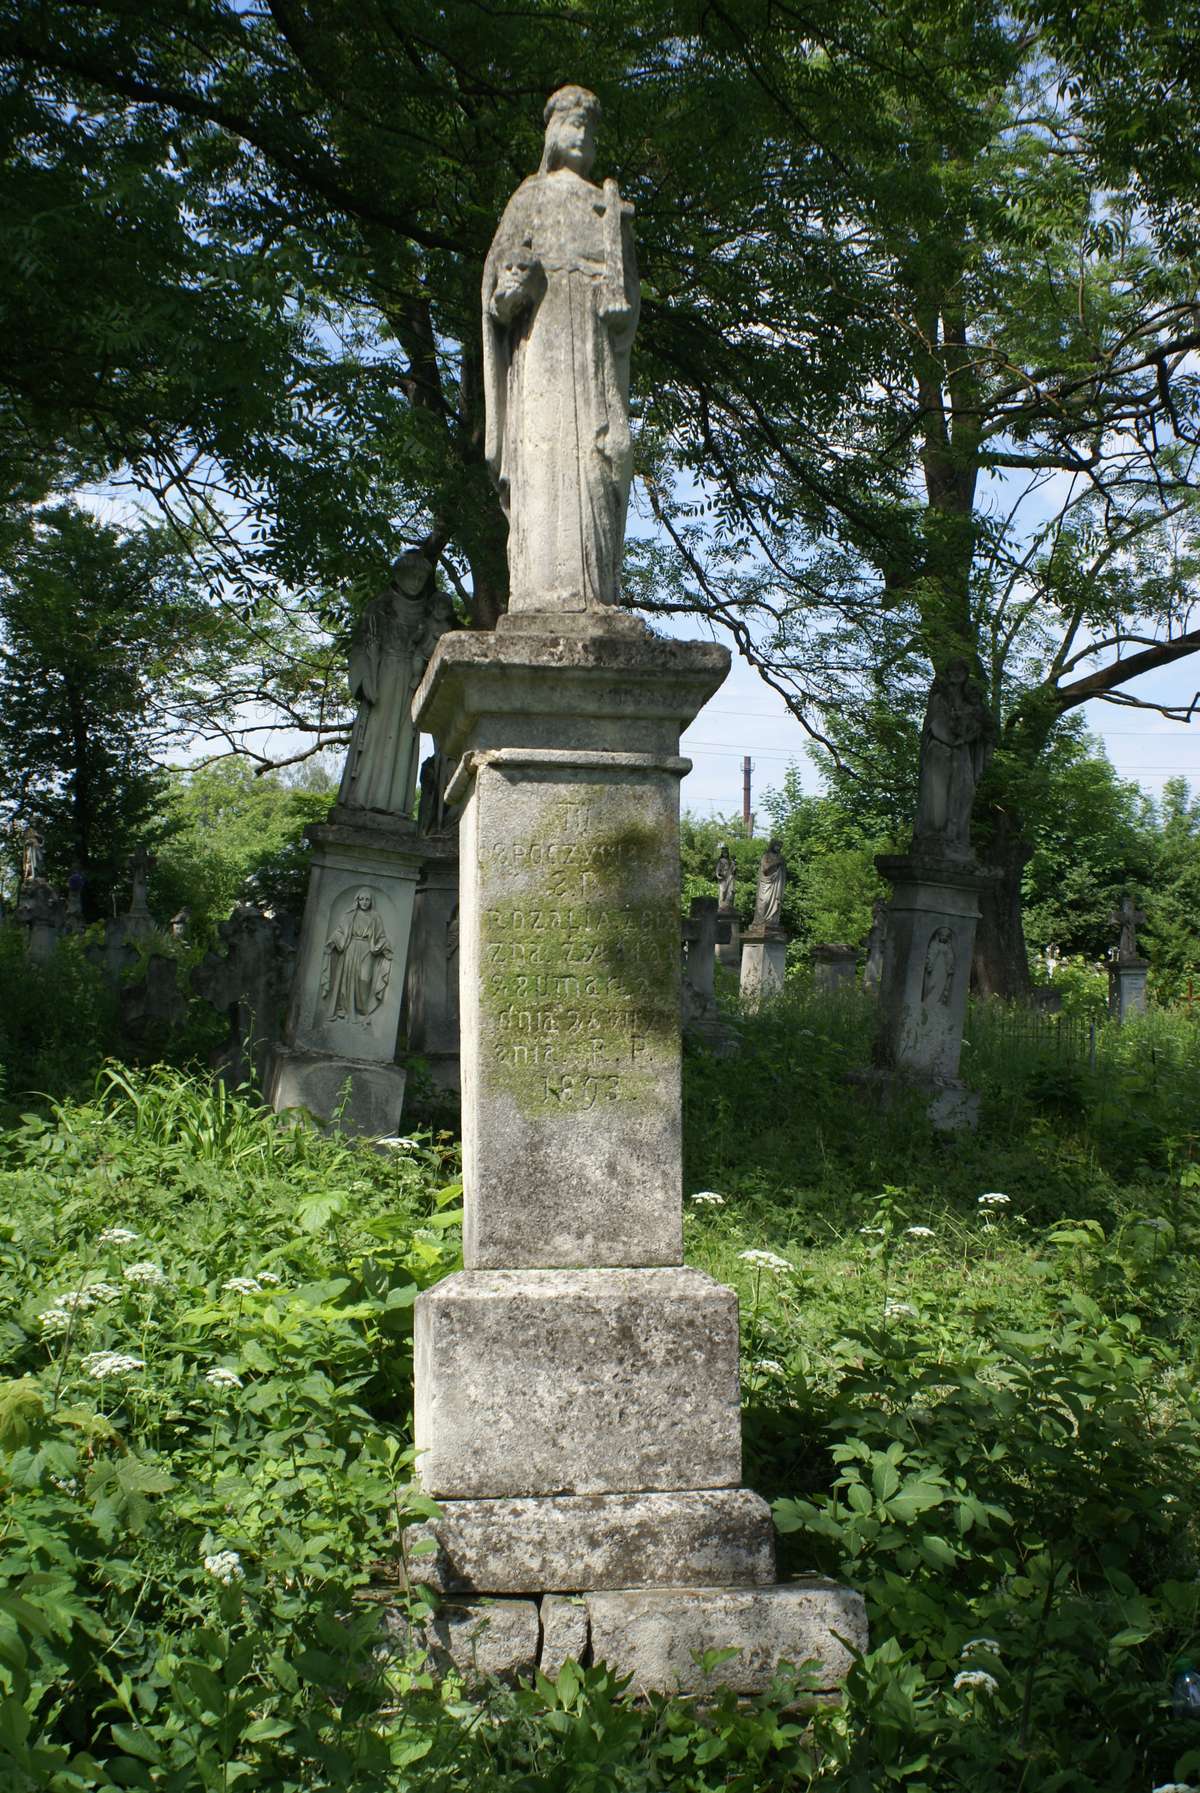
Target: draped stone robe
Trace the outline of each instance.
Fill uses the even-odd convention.
[[[616,603],[632,462],[628,414],[629,363],[638,310],[638,282],[629,207],[621,207],[621,268],[611,268],[606,251],[606,209],[615,198],[615,185],[605,192],[566,167],[529,177],[509,201],[485,264],[483,292],[487,459],[509,519],[510,610],[589,610]],[[624,315],[605,319],[604,307],[624,308]]]

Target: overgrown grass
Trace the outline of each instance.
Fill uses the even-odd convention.
[[[8,1381],[0,1391],[5,1532],[0,1561],[0,1782],[15,1789],[284,1790],[646,1789],[909,1789],[911,1793],[1117,1793],[1200,1776],[1200,1738],[1169,1714],[1170,1661],[1200,1635],[1195,1498],[1200,1456],[1196,1394],[1200,1173],[1191,1159],[1196,1037],[1169,1022],[1172,1085],[1145,1072],[1167,1036],[1127,1033],[1055,1089],[1045,1073],[1046,1040],[973,1036],[985,1110],[977,1138],[936,1141],[914,1103],[876,1109],[844,1074],[862,1061],[870,1010],[798,996],[745,1023],[740,1058],[686,1064],[687,1197],[686,1210],[687,1257],[741,1294],[747,1480],[775,1501],[785,1570],[821,1568],[862,1588],[871,1614],[871,1653],[853,1670],[846,1704],[805,1721],[788,1712],[788,1686],[757,1702],[630,1701],[601,1665],[476,1699],[381,1646],[379,1610],[355,1599],[421,1503],[410,1494],[411,1301],[458,1263],[458,1170],[452,1139],[425,1134],[388,1156],[297,1129],[178,1072],[107,1070],[93,1098],[27,1117],[0,1147],[0,1280]]]

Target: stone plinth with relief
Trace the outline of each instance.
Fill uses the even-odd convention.
[[[768,1686],[780,1661],[818,1660],[817,1685],[835,1687],[849,1664],[843,1638],[866,1644],[862,1600],[820,1581],[776,1586],[769,1511],[741,1482],[737,1297],[682,1262],[679,786],[681,733],[727,676],[729,653],[714,644],[659,639],[615,605],[629,466],[624,399],[637,299],[630,214],[612,182],[590,184],[598,101],[576,86],[551,96],[543,165],[511,202],[488,260],[484,289],[490,459],[509,515],[512,609],[493,633],[444,636],[414,697],[413,719],[456,765],[445,796],[461,806],[459,932],[465,1269],[419,1296],[415,1309],[415,1431],[419,1477],[441,1514],[407,1541],[409,1573],[443,1595],[423,1638],[433,1663],[512,1676],[578,1659],[607,1660],[646,1690],[709,1687],[696,1657],[731,1649],[717,1677],[748,1691]]]

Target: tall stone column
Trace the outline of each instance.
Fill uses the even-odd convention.
[[[539,1637],[544,1665],[591,1649],[647,1689],[708,1686],[692,1652],[736,1648],[714,1678],[747,1691],[767,1686],[779,1660],[821,1657],[831,1686],[849,1666],[840,1636],[865,1639],[859,1597],[818,1580],[777,1587],[768,1507],[741,1486],[737,1296],[682,1263],[678,798],[680,733],[727,674],[728,653],[713,644],[657,640],[631,619],[615,616],[565,630],[547,618],[504,618],[494,635],[456,635],[441,642],[414,704],[417,720],[460,762],[450,792],[463,798],[460,905],[465,1268],[417,1298],[415,1325],[417,1473],[443,1515],[420,1533],[436,1552],[410,1556],[411,1574],[450,1596],[438,1620],[440,1644],[463,1661],[481,1622],[523,1662]]]

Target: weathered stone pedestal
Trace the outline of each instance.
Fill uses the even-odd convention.
[[[914,854],[878,856],[875,866],[894,888],[887,919],[875,1053],[877,1066],[886,1074],[930,1089],[929,1118],[940,1130],[959,1131],[975,1125],[979,1100],[958,1078],[975,930],[980,911],[978,897],[987,877],[974,862]]]
[[[406,1074],[395,1058],[414,897],[423,852],[411,823],[373,812],[337,808],[331,821],[307,829],[313,856],[293,989],[282,1044],[274,1048],[268,1073],[268,1098],[277,1112],[305,1108],[324,1124],[335,1121],[343,1131],[376,1136],[396,1133],[401,1118]]]
[[[692,1653],[736,1648],[715,1679],[748,1691],[768,1685],[779,1661],[821,1660],[821,1685],[835,1686],[849,1662],[834,1633],[865,1641],[861,1600],[821,1582],[774,1586],[773,1536],[766,1504],[740,1485],[737,1297],[682,1262],[678,805],[679,734],[725,677],[729,655],[714,645],[657,640],[629,618],[514,618],[491,635],[449,635],[439,645],[413,707],[417,721],[460,761],[449,795],[463,797],[460,906],[465,1269],[418,1297],[414,1314],[418,1474],[442,1515],[405,1538],[411,1576],[449,1595],[423,1640],[435,1661],[452,1661],[467,1674],[555,1671],[565,1657],[604,1659],[633,1677],[638,1690],[708,1687]]]
[[[457,1093],[460,1086],[460,1026],[458,973],[458,933],[459,867],[457,838],[423,838],[423,864],[415,895],[406,984],[404,1022],[407,1054],[420,1057],[427,1064],[431,1080],[438,1089]]]
[[[65,921],[62,902],[58,892],[43,877],[24,881],[20,888],[14,917],[23,931],[26,950],[32,960],[41,961],[51,957],[64,930]]]
[[[1118,958],[1108,964],[1109,988],[1109,1015],[1120,1022],[1147,1011],[1147,977],[1150,961],[1139,958]]]
[[[857,949],[853,945],[839,944],[820,944],[812,947],[813,987],[826,994],[854,988],[856,983],[857,959]]]
[[[683,923],[683,945],[682,1024],[685,1035],[694,1038],[719,1055],[726,1055],[736,1047],[736,1037],[718,1009],[715,996],[715,953],[729,925],[721,922],[716,899],[700,896],[692,899],[689,915]]]
[[[741,946],[740,993],[743,1003],[751,1009],[782,993],[784,987],[788,936],[783,929],[770,925],[752,925],[743,933]]]

